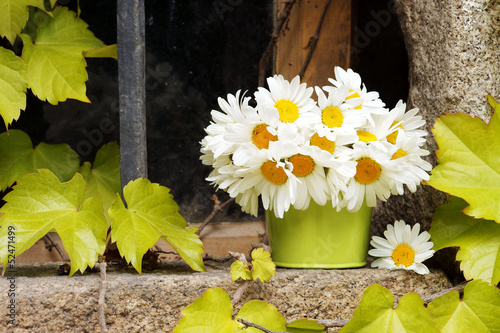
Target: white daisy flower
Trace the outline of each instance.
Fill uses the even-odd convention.
[[[213,121],[205,130],[208,134],[205,138],[205,147],[213,152],[215,158],[226,153],[230,153],[233,147],[234,143],[224,139],[227,124],[240,123],[249,121],[247,117],[251,119],[256,116],[256,113],[248,103],[251,97],[240,97],[241,91],[239,89],[235,96],[231,94],[227,94],[227,101],[221,98],[218,98],[218,102],[222,112],[213,109],[211,113]]]
[[[390,128],[394,130],[387,137],[387,141],[393,144],[395,144],[398,134],[398,129],[402,129],[406,134],[411,135],[415,134],[419,136],[419,144],[422,144],[426,141],[423,137],[427,135],[427,131],[417,129],[425,125],[425,120],[423,120],[421,116],[417,116],[419,109],[417,108],[412,109],[406,112],[406,105],[401,99],[397,104],[394,109],[389,112],[392,123]]]
[[[399,269],[412,270],[419,274],[429,274],[429,269],[421,262],[432,257],[435,251],[432,249],[433,243],[429,241],[430,237],[429,233],[425,231],[419,234],[420,228],[420,223],[415,224],[412,228],[402,220],[394,222],[394,227],[388,224],[387,229],[384,233],[385,239],[374,235],[370,243],[374,248],[368,252],[369,255],[380,258],[372,262],[371,266],[389,270]]]
[[[299,129],[309,127],[310,123],[310,117],[306,114],[315,107],[316,103],[311,97],[314,88],[308,88],[304,82],[301,85],[299,76],[297,76],[290,82],[284,79],[282,75],[275,75],[267,79],[269,90],[259,86],[257,93],[256,91],[254,95],[257,102],[257,108],[262,118],[270,125],[276,127],[280,125],[285,126],[293,125]]]
[[[295,209],[304,210],[308,208],[311,198],[320,205],[325,205],[329,197],[329,188],[326,180],[325,167],[329,166],[329,159],[332,159],[331,154],[313,146],[303,146],[297,148],[292,156],[288,157],[287,161],[292,164],[292,173],[298,178],[297,189],[297,194],[295,202],[293,205]]]
[[[401,162],[403,167],[409,175],[410,183],[395,182],[391,191],[394,194],[404,194],[403,184],[406,184],[410,191],[414,193],[417,189],[417,187],[423,180],[427,181],[430,177],[428,172],[432,170],[432,165],[428,162],[422,159],[421,156],[425,156],[429,155],[429,151],[421,148],[420,145],[420,137],[418,134],[408,135],[404,133],[401,129],[397,131],[400,132],[396,137],[396,141],[394,145],[391,145],[391,160],[397,160]]]
[[[375,207],[377,197],[385,202],[390,195],[394,180],[405,183],[410,182],[408,175],[401,171],[400,161],[390,160],[391,157],[386,147],[381,142],[372,142],[369,145],[363,142],[358,142],[353,145],[353,159],[357,162],[356,169],[356,174],[349,181],[342,205],[347,207],[347,211],[356,212],[361,208],[364,200],[369,207]]]
[[[385,103],[383,103],[379,97],[378,92],[368,92],[365,86],[362,82],[360,75],[349,68],[347,71],[338,66],[334,68],[335,74],[335,79],[330,78],[327,80],[335,86],[326,86],[322,88],[326,91],[330,92],[336,89],[344,86],[348,87],[350,93],[346,98],[346,102],[352,106],[357,110],[364,110],[369,112],[368,117],[368,121],[372,121],[370,114],[377,114],[384,111]]]
[[[283,160],[287,157],[292,155],[296,150],[296,146],[287,142],[272,141],[269,145],[269,149],[260,150],[258,154],[253,155],[246,165],[235,172],[237,177],[241,177],[242,180],[228,192],[232,198],[250,189],[254,188],[261,197],[263,205],[265,209],[273,210],[276,216],[282,218],[284,213],[295,201],[297,193],[297,178],[292,172],[293,167],[292,163]]]

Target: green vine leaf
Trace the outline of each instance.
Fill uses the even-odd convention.
[[[465,113],[448,114],[437,119],[433,132],[439,147],[437,154],[439,164],[432,171],[432,175],[428,183],[437,189],[465,199],[470,205],[463,211],[468,215],[478,218],[483,218],[500,222],[500,165],[499,161],[500,151],[500,112],[494,112],[488,126],[479,118],[473,118]]]
[[[26,34],[20,34],[24,45],[22,57],[27,64],[28,80],[28,86],[39,99],[46,100],[50,103],[55,105],[69,98],[75,99],[85,102],[91,102],[87,99],[85,82],[88,78],[86,70],[86,62],[82,52],[89,50],[102,48],[106,45],[93,35],[84,21],[76,17],[76,14],[65,7],[57,7],[53,13],[55,18],[47,18],[40,23],[35,40]]]
[[[276,276],[276,266],[272,260],[270,253],[266,251],[261,248],[257,248],[252,251],[251,257],[252,255],[252,277],[255,281],[259,279],[263,282],[269,282],[271,277],[272,276]]]
[[[99,48],[84,51],[83,53],[84,57],[88,58],[92,58],[107,57],[112,58],[116,60],[118,60],[117,48],[117,44],[112,44],[114,45],[109,45]]]
[[[462,213],[462,210],[467,206],[467,202],[459,198],[454,197],[450,197],[450,203],[438,207],[434,213],[432,225],[430,231],[435,250],[447,247],[460,247],[456,259],[462,262],[460,266],[464,273],[465,279],[480,279],[494,285],[500,282],[500,225],[492,221],[475,219]]]
[[[0,114],[4,121],[6,129],[14,120],[19,118],[21,111],[25,109],[26,105],[26,97],[27,85],[26,68],[23,60],[15,55],[13,52],[4,48],[0,47]]]
[[[235,319],[243,319],[266,328],[273,331],[281,331],[281,332],[286,330],[286,320],[278,311],[275,306],[269,304],[263,301],[253,300],[255,301],[250,301],[243,305]],[[240,332],[255,333],[261,333],[261,331],[257,329],[252,327],[248,327]]]
[[[19,179],[17,184],[4,198],[5,204],[0,210],[4,215],[0,217],[0,244],[8,244],[8,226],[15,226],[14,248],[16,256],[25,251],[48,232],[53,231],[58,233],[71,260],[71,267],[70,276],[79,270],[83,273],[87,266],[93,266],[98,258],[98,254],[104,253],[107,225],[104,215],[102,204],[98,198],[94,197],[85,200],[85,182],[82,176],[77,173],[69,182],[61,183],[53,173],[45,169],[41,169],[36,173],[27,175]],[[0,250],[0,256],[4,272],[8,262],[8,247],[4,245]]]
[[[0,175],[0,190],[3,191],[9,187],[21,176],[30,173],[36,172],[37,169],[46,168],[50,170],[62,181],[66,181],[72,178],[79,166],[79,159],[77,154],[67,144],[58,144],[56,145],[41,143],[34,149],[30,137],[22,131],[18,130],[10,130],[9,132],[0,134]]]
[[[298,320],[292,321],[292,322],[288,324],[286,328],[286,332],[297,333],[313,333],[324,332],[327,330],[324,326],[313,320],[305,319],[300,319]]]
[[[465,288],[463,298],[461,301],[458,291],[453,291],[437,298],[430,303],[427,308],[429,313],[440,329],[444,333],[489,332],[500,332],[500,291],[496,288],[489,285],[483,282],[477,280],[468,283]]]
[[[111,219],[112,230],[111,232],[112,240],[116,242],[120,252],[134,267],[140,274],[141,270],[141,263],[144,253],[150,248],[161,238],[171,245],[179,254],[195,271],[206,271],[201,256],[203,252],[202,243],[196,233],[197,228],[193,227],[186,229],[187,223],[179,213],[179,209],[167,187],[152,183],[147,179],[138,179],[126,185],[123,190],[123,195],[126,202],[127,209],[119,197],[115,200],[108,212]]]
[[[252,273],[250,269],[248,264],[240,260],[235,260],[237,261],[233,262],[230,269],[231,273],[231,278],[233,282],[239,279],[240,278],[243,280],[252,280]]]
[[[89,162],[84,162],[79,171],[78,171],[84,178],[87,184],[86,196],[89,197],[100,196],[103,202],[105,215],[109,222],[108,210],[115,199],[121,192],[120,169],[120,163],[119,146],[115,143],[108,143],[99,149],[96,155],[93,165]]]
[[[28,20],[29,14],[28,6],[33,6],[44,10],[44,0],[0,0],[0,36],[7,38],[12,45],[13,45],[17,36],[22,30]]]
[[[240,310],[235,319],[232,319],[233,306],[229,297],[225,291],[217,287],[213,289],[207,289],[201,298],[195,299],[192,304],[183,309],[181,313],[183,317],[173,331],[173,333],[193,333],[197,332],[212,333],[233,333],[237,332],[258,333],[262,331],[251,327],[247,328],[236,320],[241,319],[253,322],[270,330],[279,331],[285,331],[286,319],[279,313],[275,307],[263,301],[251,301],[246,303]]]
[[[213,289],[208,289],[203,293],[202,297],[194,300],[192,304],[188,306],[181,311],[182,317],[172,333],[193,333],[197,332],[210,333],[233,333],[245,326],[232,319],[233,306],[229,297],[225,291],[217,287]]]
[[[355,311],[353,315],[353,319],[346,324],[339,332],[343,333],[350,332],[376,332],[380,333],[387,332],[396,332],[400,333],[411,332],[415,333],[426,332],[440,332],[426,310],[420,297],[414,293],[410,293],[406,294],[401,298],[397,307],[393,310],[393,297],[389,290],[377,284],[375,284],[365,289],[364,294],[361,299],[360,304]]]

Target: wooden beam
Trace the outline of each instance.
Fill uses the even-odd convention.
[[[329,77],[334,77],[334,66],[340,66],[344,68],[350,67],[350,57],[352,34],[351,30],[352,22],[352,11],[351,0],[334,0],[329,2],[321,28],[318,40],[308,66],[301,80],[309,85],[327,85]],[[288,80],[299,74],[308,54],[311,39],[315,34],[326,4],[328,0],[302,0],[295,4],[277,42],[276,59],[276,73],[281,74]],[[284,6],[280,1],[279,8]]]

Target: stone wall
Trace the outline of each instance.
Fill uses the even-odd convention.
[[[409,108],[418,107],[426,120],[429,133],[437,117],[446,113],[459,111],[480,117],[487,122],[492,112],[487,102],[487,94],[491,93],[496,98],[500,97],[500,1],[475,0],[469,1],[452,0],[438,1],[416,0],[395,0],[395,6],[404,36],[409,60],[409,92],[408,103]],[[446,195],[428,186],[421,186],[417,193],[403,196],[392,196],[387,203],[381,203],[374,212],[374,234],[381,234],[387,222],[402,218],[412,224],[418,222],[423,223],[425,230],[429,228],[432,216],[436,207],[446,202]],[[432,164],[436,165],[435,150],[437,146],[432,134],[427,139],[427,147],[432,153],[429,159]]]

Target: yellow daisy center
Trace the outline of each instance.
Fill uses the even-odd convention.
[[[357,182],[363,184],[369,184],[374,182],[380,178],[381,172],[381,168],[379,164],[371,158],[367,157],[363,157],[357,160],[356,173],[354,177]]]
[[[335,142],[330,140],[325,137],[321,137],[316,133],[311,137],[310,141],[310,145],[312,146],[316,146],[323,150],[333,153],[335,150]]]
[[[365,142],[376,141],[377,139],[377,137],[373,134],[367,131],[358,130],[357,133],[359,140]]]
[[[274,107],[278,110],[279,114],[280,121],[288,123],[293,122],[298,119],[299,115],[299,110],[297,106],[294,102],[285,99],[281,99],[275,103]]]
[[[293,169],[292,173],[297,176],[299,177],[303,177],[308,175],[314,170],[315,164],[313,160],[310,156],[299,154],[295,154],[297,155],[294,155],[289,158],[289,162],[293,164]]]
[[[392,155],[391,160],[397,159],[402,157],[407,156],[407,154],[404,150],[400,149],[399,149]]]
[[[358,92],[354,92],[356,93],[350,95],[346,97],[346,100],[353,98],[359,98],[360,96]],[[362,104],[359,105],[353,108],[356,109],[357,109],[357,110],[362,108]],[[350,89],[349,92],[351,92],[354,90]]]
[[[398,132],[397,130],[387,136],[387,141],[395,145],[398,134]],[[394,121],[391,126],[391,127],[397,124],[397,123],[398,122]],[[400,125],[398,125],[397,128],[399,128],[403,129],[404,128]]]
[[[397,266],[401,265],[401,264],[407,267],[413,264],[414,262],[415,256],[415,252],[412,247],[406,244],[400,244],[393,250],[392,255],[392,259]]]
[[[269,147],[269,142],[272,141],[277,141],[277,136],[274,135],[270,133],[267,129],[267,125],[265,124],[260,124],[255,127],[252,134],[252,142],[260,149],[268,149]]]
[[[322,112],[322,123],[330,128],[340,127],[342,125],[344,117],[342,111],[337,107],[333,106],[329,106],[325,108],[324,108]]]
[[[283,184],[287,181],[288,177],[285,172],[283,168],[279,167],[277,167],[277,163],[272,161],[266,161],[261,167],[261,171],[265,178],[271,182],[278,185],[282,185]]]

